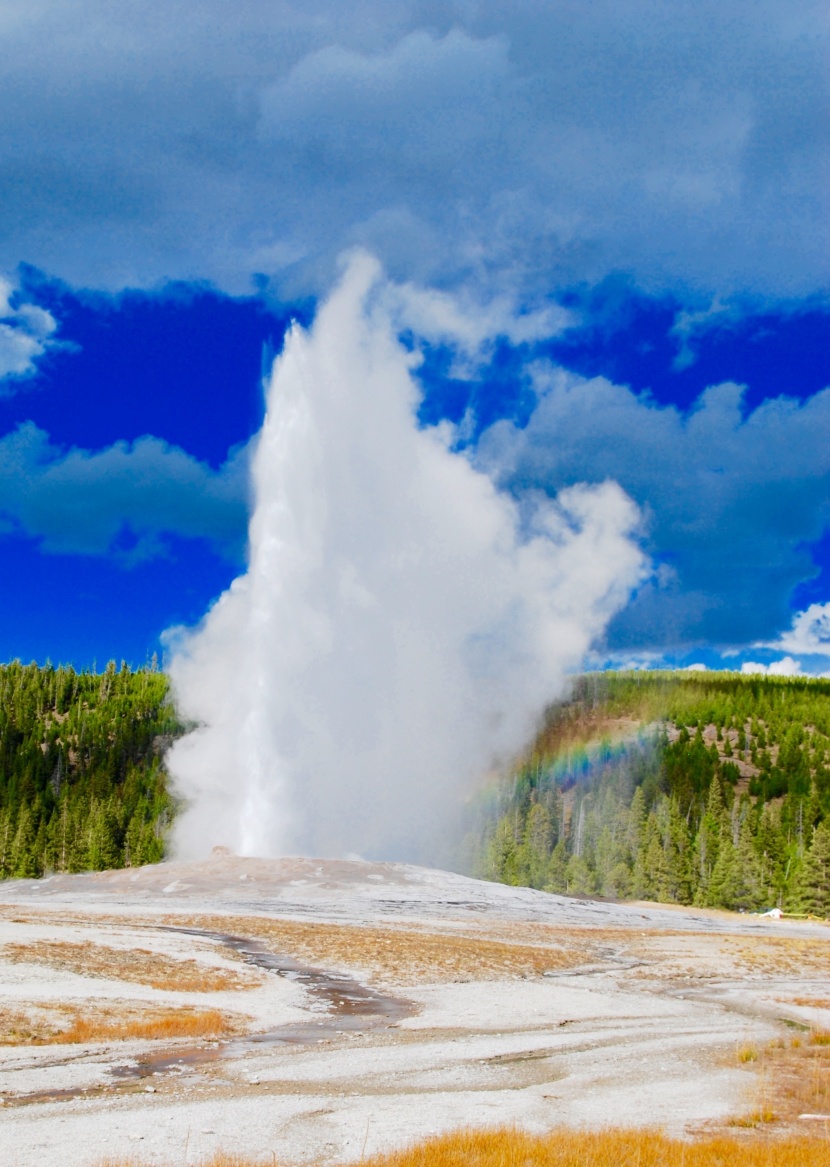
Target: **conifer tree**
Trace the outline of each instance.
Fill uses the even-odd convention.
[[[814,829],[811,845],[805,856],[800,875],[798,891],[798,907],[804,912],[824,918],[830,917],[830,831],[826,823],[822,823]]]
[[[567,890],[567,871],[568,857],[564,838],[560,838],[552,852],[548,864],[544,889],[558,894],[564,894]]]
[[[535,888],[542,888],[546,882],[547,868],[552,846],[552,825],[547,807],[535,801],[528,811],[522,842],[517,859],[518,874],[522,883]]]
[[[42,875],[46,871],[76,871],[122,865],[126,856],[126,837],[134,816],[137,821],[130,838],[138,841],[137,852],[157,860],[163,852],[162,822],[169,821],[171,802],[160,761],[161,743],[170,743],[179,729],[174,713],[167,700],[167,679],[146,669],[134,674],[123,662],[119,672],[111,662],[103,675],[14,663],[0,667],[0,878]]]

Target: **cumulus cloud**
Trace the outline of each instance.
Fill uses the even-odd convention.
[[[741,674],[746,675],[791,676],[806,676],[801,663],[790,656],[787,656],[779,660],[766,664],[758,662],[748,661],[744,662],[741,667]]]
[[[795,614],[791,628],[774,640],[754,646],[808,655],[814,655],[830,657],[830,603],[813,603],[805,610]]]
[[[793,588],[813,571],[809,555],[800,545],[818,540],[830,521],[830,389],[802,403],[785,397],[769,400],[746,416],[742,409],[742,387],[729,383],[709,388],[688,414],[656,404],[604,379],[585,380],[545,365],[536,371],[538,403],[525,429],[506,421],[497,422],[480,438],[477,462],[514,491],[534,487],[553,493],[572,482],[614,479],[637,501],[648,517],[651,551],[669,569],[658,573],[613,624],[609,634],[610,649],[677,648],[703,642],[724,647],[776,640],[780,647],[802,652],[803,628],[789,640],[776,639],[792,618],[788,602]],[[814,612],[807,622],[814,631],[820,625]]]
[[[62,449],[50,443],[48,435],[29,421],[0,439],[0,529],[36,538],[45,552],[94,555],[115,554],[128,563],[165,553],[165,535],[204,539],[226,554],[238,558],[243,550],[247,507],[247,451],[239,448],[217,472],[174,446],[154,437],[143,437],[132,443],[120,442],[102,450]]]
[[[498,295],[485,302],[474,298],[466,288],[453,293],[405,283],[387,285],[383,294],[390,314],[402,330],[411,330],[417,340],[452,346],[456,355],[456,367],[452,374],[468,369],[473,372],[492,350],[493,343],[501,337],[515,346],[551,338],[573,323],[572,313],[557,305],[549,305],[529,311],[522,311],[514,297]]]
[[[695,310],[680,310],[677,314],[671,332],[678,342],[678,352],[673,364],[674,370],[681,371],[693,365],[697,357],[695,349],[695,341],[714,326],[721,326],[738,316],[737,306],[723,302],[719,297],[715,297],[707,308]]]
[[[346,6],[330,0],[228,6],[219,0],[139,0],[129,5],[15,2],[5,6],[0,68],[4,129],[0,150],[0,262],[13,267],[23,258],[77,283],[116,287],[168,278],[211,277],[230,290],[243,289],[254,271],[275,277],[277,288],[316,290],[328,285],[338,252],[351,241],[379,252],[394,277],[450,286],[462,279],[527,293],[625,268],[646,286],[692,287],[707,292],[801,295],[827,286],[829,249],[824,199],[828,139],[825,78],[828,31],[824,7],[815,1],[666,4],[661,0],[523,5],[497,0],[482,4],[365,1]]]
[[[53,343],[52,338],[58,324],[49,312],[32,303],[19,302],[15,294],[15,284],[0,275],[0,396],[6,396],[15,390],[20,381],[32,375],[36,370],[37,361]]]

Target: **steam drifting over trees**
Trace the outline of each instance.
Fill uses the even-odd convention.
[[[552,707],[540,735],[509,781],[489,790],[476,805],[477,822],[468,839],[469,860],[478,875],[563,893],[642,899],[743,910],[780,906],[797,913],[830,916],[830,682],[799,679],[746,677],[731,674],[622,673],[587,676],[576,682],[572,701]]]

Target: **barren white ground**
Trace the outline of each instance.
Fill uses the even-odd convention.
[[[0,1158],[4,1165],[88,1167],[108,1157],[131,1156],[148,1163],[197,1163],[218,1148],[285,1163],[343,1161],[461,1125],[518,1124],[539,1132],[555,1125],[657,1125],[677,1135],[750,1108],[757,1099],[756,1075],[735,1056],[741,1046],[773,1039],[786,1021],[829,1025],[830,1012],[795,1002],[827,997],[830,928],[709,912],[575,900],[403,865],[221,857],[207,862],[0,884],[0,1009],[10,1013],[61,1006],[84,1014],[105,1006],[154,1009],[167,1005],[219,1009],[242,1017],[248,1034],[294,1035],[291,1041],[237,1039],[217,1044],[192,1039],[0,1046]],[[410,1005],[408,1017],[359,1020],[325,1012],[325,996],[310,994],[293,973],[251,968],[214,938],[169,930],[177,922],[215,933],[219,916],[233,935],[260,934],[260,944],[318,969],[329,969]],[[115,972],[87,975],[25,956],[43,949],[45,940],[123,949],[125,970],[135,949],[226,971],[252,986],[205,992],[153,988]],[[285,925],[281,943],[262,935],[263,922]]]

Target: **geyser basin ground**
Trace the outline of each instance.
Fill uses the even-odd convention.
[[[195,1162],[218,1147],[286,1162],[343,1160],[463,1124],[517,1123],[537,1131],[556,1125],[657,1124],[678,1135],[757,1106],[759,1082],[751,1061],[742,1065],[737,1051],[787,1033],[783,1020],[828,1025],[827,997],[830,928],[714,913],[579,901],[403,865],[301,860],[225,859],[5,884],[0,889],[0,1012],[6,1043],[0,1050],[4,1162],[33,1167],[58,1146],[64,1167],[84,1167],[120,1153],[151,1162]],[[188,1018],[195,1036],[141,1037],[140,1030],[172,1016]],[[98,1027],[100,1039],[64,1044],[54,1039],[80,1016]]]

